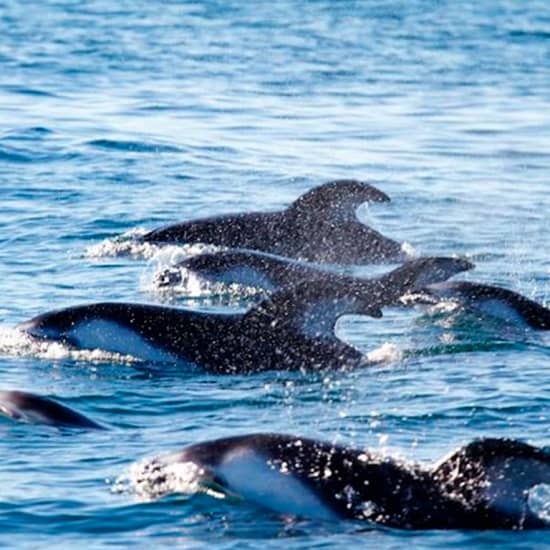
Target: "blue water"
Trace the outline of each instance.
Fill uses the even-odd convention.
[[[253,431],[281,431],[366,447],[409,460],[428,463],[478,436],[515,436],[536,445],[549,445],[550,337],[504,324],[417,311],[390,310],[379,320],[351,316],[338,324],[339,336],[366,351],[378,350],[384,359],[379,366],[348,373],[303,374],[282,372],[221,377],[179,368],[28,346],[12,330],[17,323],[48,309],[97,300],[161,301],[220,309],[204,298],[159,294],[151,283],[154,272],[183,251],[127,250],[117,236],[200,215],[285,206],[306,189],[334,178],[359,178],[373,182],[392,197],[392,204],[361,209],[360,216],[385,234],[407,243],[421,254],[464,254],[478,265],[469,278],[508,286],[550,305],[548,238],[550,203],[550,4],[545,1],[430,2],[232,1],[163,2],[135,1],[3,0],[0,9],[0,386],[53,396],[113,429],[94,434],[0,420],[0,546],[13,548],[66,547],[180,547],[257,548],[402,547],[549,548],[544,532],[402,532],[343,522],[337,524],[278,517],[253,507],[200,496],[145,500],[133,489],[131,472],[135,462],[209,438]]]

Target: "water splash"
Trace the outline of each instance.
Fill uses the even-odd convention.
[[[407,242],[403,242],[401,246],[401,248],[402,252],[406,255],[408,259],[412,259],[418,256],[418,253],[414,246]]]
[[[156,293],[182,295],[187,297],[194,298],[232,297],[240,299],[264,295],[263,289],[236,283],[226,283],[218,281],[212,281],[200,276],[195,272],[184,267],[172,266],[167,268],[163,267],[158,268],[153,274],[148,290],[152,291]]]
[[[174,263],[187,257],[209,252],[214,252],[222,249],[212,245],[200,244],[164,245],[161,243],[151,243],[140,240],[141,237],[149,232],[144,228],[135,228],[116,236],[108,238],[86,249],[83,256],[90,259],[107,258],[127,256],[137,259],[141,259],[159,261],[165,262],[164,258],[170,258],[170,263]]]
[[[122,256],[128,256],[147,259],[152,257],[158,249],[156,245],[140,241],[139,238],[148,232],[143,228],[134,228],[120,235],[106,239],[98,243],[87,248],[84,253],[84,258],[106,258]]]
[[[0,355],[4,355],[18,357],[34,357],[56,361],[68,359],[79,361],[84,361],[94,363],[110,363],[133,364],[141,361],[133,356],[103,351],[99,349],[87,350],[80,350],[72,349],[62,343],[58,342],[39,340],[16,328],[6,327],[0,327]]]
[[[205,469],[192,462],[180,462],[178,452],[163,456],[137,462],[131,465],[128,473],[118,477],[113,484],[111,490],[115,493],[128,493],[133,495],[139,500],[146,501],[155,500],[171,494],[177,494],[185,496],[192,496],[199,493],[206,494],[215,498],[226,498],[226,492],[214,483],[205,482]]]
[[[550,484],[540,484],[531,488],[528,493],[528,500],[527,498],[528,505],[532,512],[538,516],[543,521],[550,525]]]
[[[401,361],[405,353],[394,344],[387,342],[381,346],[371,351],[366,354],[366,362],[369,364],[383,364]]]
[[[169,245],[158,249],[151,259],[150,266],[143,274],[140,283],[140,289],[145,292],[149,292],[166,297],[178,297],[208,299],[209,303],[216,303],[221,298],[224,305],[229,301],[240,300],[263,295],[263,289],[235,283],[225,283],[221,281],[213,281],[199,275],[195,272],[178,264],[189,257],[209,253],[224,251],[226,248],[209,245],[196,244],[180,246]]]

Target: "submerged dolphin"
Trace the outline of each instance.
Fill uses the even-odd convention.
[[[255,212],[214,216],[171,225],[151,231],[142,237],[145,242],[200,243],[233,248],[251,249],[316,262],[351,264],[369,263],[402,258],[404,254],[400,243],[384,236],[358,221],[355,215],[357,208],[365,202],[386,202],[390,200],[388,196],[369,184],[354,180],[339,180],[324,184],[305,193],[284,210],[273,212]]]
[[[359,365],[363,357],[359,351],[338,339],[334,333],[334,327],[339,316],[356,313],[380,317],[382,307],[393,304],[406,292],[418,289],[432,282],[441,281],[472,266],[467,261],[451,258],[424,258],[412,261],[376,279],[364,280],[336,275],[318,281],[306,282],[281,290],[244,313],[210,313],[158,306],[122,303],[101,303],[72,307],[39,315],[19,327],[34,337],[63,342],[80,349],[96,349],[131,355],[145,360],[171,362],[179,360],[191,362],[213,372],[226,373],[243,373],[276,369],[315,369],[329,367],[351,367]]]
[[[181,284],[185,284],[187,278],[191,275],[197,276],[199,280],[210,283],[235,284],[261,288],[268,292],[273,292],[285,287],[292,286],[304,281],[314,281],[318,284],[330,284],[323,283],[323,279],[329,280],[338,276],[338,272],[315,264],[309,264],[260,252],[247,250],[229,250],[202,254],[189,257],[157,274],[155,280],[158,287],[164,288]],[[475,265],[465,260],[460,260],[463,270],[472,269]],[[357,277],[358,280],[365,280],[365,277]]]
[[[51,399],[33,393],[11,390],[13,391],[0,391],[0,414],[16,420],[20,420],[26,422],[46,424],[62,427],[70,427],[94,429],[105,429],[104,427],[76,411]]]
[[[550,453],[512,439],[485,439],[477,440],[456,451],[431,468],[407,464],[360,449],[349,448],[306,438],[277,434],[261,433],[214,440],[189,446],[178,453],[156,459],[146,465],[142,474],[143,482],[166,483],[170,465],[184,463],[194,465],[195,482],[201,489],[243,499],[280,514],[316,518],[325,520],[348,519],[364,520],[385,526],[408,529],[538,529],[550,527],[529,505],[528,491],[539,484],[550,484]]]
[[[534,301],[513,291],[501,287],[465,281],[454,281],[450,282],[442,282],[428,285],[419,295],[428,294],[428,299],[445,300],[453,300],[466,307],[478,310],[483,313],[508,321],[521,323],[535,329],[550,330],[550,310]]]

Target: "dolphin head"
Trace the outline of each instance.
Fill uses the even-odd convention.
[[[62,341],[70,343],[75,332],[81,327],[94,321],[103,319],[116,321],[117,317],[131,317],[131,309],[122,304],[106,303],[89,304],[79,305],[62,309],[50,311],[37,316],[19,325],[19,329],[36,338],[47,340],[53,340]]]
[[[337,180],[326,183],[307,192],[292,203],[290,209],[302,216],[319,216],[326,220],[342,221],[355,219],[355,211],[362,204],[368,202],[390,202],[389,196],[371,185],[357,180]]]
[[[48,340],[63,340],[75,326],[85,318],[84,312],[81,307],[73,307],[44,313],[33,318],[19,325],[19,329],[36,338]]]

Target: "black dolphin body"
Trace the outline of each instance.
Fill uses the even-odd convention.
[[[364,358],[359,351],[335,337],[334,327],[339,316],[355,313],[381,317],[381,307],[393,304],[406,292],[438,280],[442,280],[472,266],[468,262],[451,258],[426,258],[412,261],[376,279],[360,280],[340,275],[324,278],[322,284],[307,281],[289,288],[285,288],[254,306],[246,313],[212,313],[150,305],[119,303],[101,303],[72,307],[39,315],[20,327],[34,337],[63,342],[80,349],[101,349],[155,361],[187,361],[217,373],[244,373],[277,369],[291,370],[357,366]]]
[[[83,428],[90,429],[105,429],[104,427],[78,412],[52,399],[29,392],[11,390],[6,391],[0,391],[0,413],[9,418],[20,421],[45,424],[61,427]]]
[[[141,239],[147,242],[178,243],[200,243],[232,248],[250,249],[315,262],[350,264],[358,264],[400,259],[404,256],[400,243],[386,237],[358,221],[355,215],[356,209],[365,202],[386,202],[390,200],[388,196],[371,185],[355,180],[339,180],[324,184],[305,193],[284,210],[273,212],[256,212],[222,215],[193,220],[171,225],[154,230],[144,235]]]
[[[537,330],[550,330],[550,310],[533,300],[511,290],[502,287],[467,281],[446,281],[427,285],[419,295],[422,302],[422,294],[426,295],[428,299],[455,301],[466,308],[478,310],[486,314],[511,322],[519,322]]]
[[[156,483],[165,483],[164,466],[176,463],[189,463],[196,466],[195,474],[199,487],[240,498],[281,514],[332,520],[343,519],[365,520],[385,526],[406,529],[540,529],[550,527],[529,505],[528,491],[539,484],[550,484],[550,455],[542,450],[512,439],[484,439],[476,440],[448,456],[438,464],[429,468],[404,463],[363,450],[345,447],[311,439],[281,434],[261,433],[220,439],[192,445],[177,453],[155,459],[142,471],[143,481],[148,480],[153,472]]]

